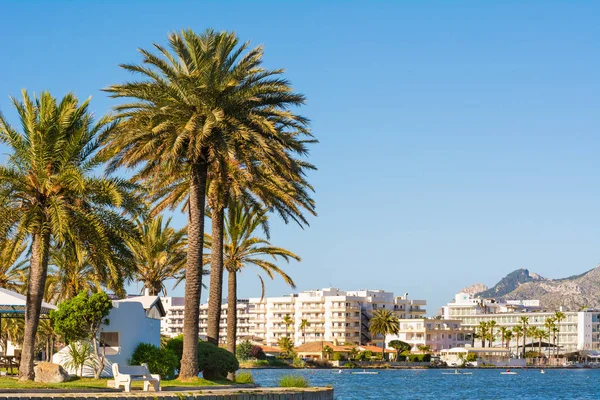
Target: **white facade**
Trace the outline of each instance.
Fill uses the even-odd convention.
[[[163,297],[162,301],[166,314],[161,327],[161,333],[168,336],[173,337],[182,334],[183,330],[184,306],[184,297]],[[238,300],[237,307],[237,337],[241,339],[247,338],[251,338],[251,329],[249,309],[250,307],[248,300]],[[205,340],[207,331],[208,304],[202,304],[200,308],[199,333],[201,339]],[[222,343],[226,338],[227,314],[227,305],[225,301],[221,309],[220,332],[219,336]]]
[[[420,346],[429,346],[430,350],[434,352],[438,352],[445,349],[464,347],[472,344],[472,340],[473,330],[462,326],[460,320],[426,319],[400,319],[400,330],[398,335],[390,335],[386,336],[386,341],[388,345],[391,340],[400,340],[409,344],[412,346],[411,351],[418,351]]]
[[[256,337],[262,337],[267,345],[276,345],[279,339],[286,336],[292,337],[296,345],[317,341],[335,341],[342,343],[364,344],[370,342],[381,344],[382,337],[373,338],[368,330],[369,320],[375,310],[382,309],[389,309],[395,312],[399,318],[420,319],[425,313],[424,305],[427,303],[423,300],[409,300],[407,295],[394,298],[393,293],[380,290],[343,291],[336,288],[326,288],[321,290],[312,290],[282,297],[254,298],[250,298],[250,322],[253,327],[250,332]],[[289,326],[283,322],[287,314],[292,320]],[[310,324],[304,329],[300,328],[304,319]]]
[[[480,298],[468,293],[459,293],[455,295],[454,300],[443,307],[443,318],[448,319],[459,318],[464,316],[482,314],[489,314],[508,313],[521,311],[526,312],[542,310],[541,309],[539,300],[510,300],[487,298]]]

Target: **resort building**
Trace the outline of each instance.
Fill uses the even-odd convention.
[[[280,338],[290,336],[296,345],[310,342],[333,341],[357,345],[371,343],[382,346],[382,337],[372,337],[369,331],[369,320],[377,309],[390,309],[401,319],[418,319],[424,317],[426,301],[408,299],[408,294],[394,298],[393,293],[380,290],[343,291],[336,288],[326,288],[319,290],[312,290],[281,297],[250,298],[250,322],[253,327],[250,333],[255,337],[262,337],[267,345],[276,345]],[[288,324],[284,323],[287,318]]]
[[[503,326],[511,328],[523,325],[522,317],[526,317],[528,321],[528,327],[534,327],[547,331],[546,320],[555,316],[555,311],[542,311],[538,300],[512,301],[504,302],[494,299],[479,299],[465,293],[460,293],[455,296],[455,301],[443,307],[444,318],[460,320],[463,327],[476,331],[481,322],[488,322],[495,321],[496,324],[492,346],[497,347],[502,347],[499,328]],[[557,331],[550,336],[557,335],[556,343],[559,347],[559,353],[565,353],[586,350],[598,350],[600,346],[600,309],[585,309],[581,311],[563,311],[564,319],[556,324]],[[519,353],[518,346],[522,346],[522,339],[517,344],[515,336],[508,345],[515,353]],[[540,339],[527,337],[526,347],[531,347],[535,350]],[[554,345],[553,340],[544,338],[544,342]]]
[[[471,346],[473,339],[473,329],[462,326],[461,321],[457,319],[450,320],[440,319],[400,319],[400,330],[398,335],[390,335],[386,336],[386,342],[388,343],[393,340],[400,340],[409,344],[412,346],[411,351],[419,351],[420,346],[428,346],[431,351],[436,352],[445,349],[460,347]]]
[[[172,337],[177,336],[183,333],[184,305],[184,297],[163,297],[161,300],[166,313],[161,325],[161,334]],[[248,300],[240,299],[237,304],[237,337],[242,340],[247,338],[251,338],[251,330],[250,315],[249,311],[250,307]],[[208,304],[202,304],[200,308],[199,333],[201,339],[205,340],[207,331]],[[223,302],[221,309],[220,332],[220,341],[225,342],[226,337],[227,315],[227,303]]]

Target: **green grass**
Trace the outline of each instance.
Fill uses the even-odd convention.
[[[304,376],[298,375],[285,375],[280,378],[279,382],[279,386],[282,387],[305,388],[310,387],[310,383]]]
[[[252,374],[249,372],[240,372],[236,374],[235,379],[235,383],[242,384],[253,384],[254,382]]]
[[[110,379],[75,378],[71,381],[59,383],[20,382],[16,377],[10,377],[2,376],[0,379],[0,389],[82,389],[107,388],[107,381]],[[161,381],[161,388],[177,387],[212,386],[227,385],[231,385],[232,382],[225,380],[212,381],[201,378],[186,380],[165,380]],[[143,382],[133,382],[132,388],[143,388]]]

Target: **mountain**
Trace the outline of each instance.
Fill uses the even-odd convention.
[[[568,310],[576,311],[583,307],[600,307],[600,265],[595,268],[584,273],[560,279],[554,279],[544,278],[534,273],[530,273],[527,269],[520,269],[512,272],[502,279],[495,286],[489,289],[476,294],[481,297],[500,297],[507,299],[523,300],[528,299],[539,299],[542,307],[548,310],[555,310],[562,305]]]
[[[510,293],[517,289],[519,286],[528,282],[544,280],[545,279],[535,273],[531,273],[526,269],[519,269],[510,273],[500,280],[496,285],[489,289],[476,293],[481,297],[501,297]]]
[[[475,294],[489,290],[488,289],[488,287],[484,284],[480,283],[476,283],[476,284],[463,288],[460,292],[462,293]]]

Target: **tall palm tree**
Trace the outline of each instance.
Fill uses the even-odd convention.
[[[557,330],[556,335],[557,340],[556,341],[556,349],[558,355],[560,352],[560,324],[564,319],[565,321],[566,315],[561,311],[556,311],[554,315],[554,319],[556,323]]]
[[[310,324],[308,320],[306,319],[301,319],[301,321],[299,327],[302,330],[303,334],[303,345],[306,341],[306,329],[310,327]]]
[[[482,346],[484,349],[485,345],[485,341],[487,336],[488,330],[488,323],[484,321],[481,321],[479,324],[478,329],[479,327],[479,331],[477,334],[481,340],[482,342]]]
[[[140,240],[133,240],[128,244],[133,253],[136,266],[134,277],[137,281],[142,282],[152,296],[162,293],[166,294],[166,288],[164,283],[167,279],[176,278],[185,267],[186,259],[186,239],[185,229],[177,230],[170,226],[171,218],[164,221],[161,215],[153,218],[148,216],[137,221],[140,236]]]
[[[288,331],[290,324],[291,326],[294,322],[294,319],[288,314],[287,314],[283,317],[283,321],[286,327],[286,336],[289,337]]]
[[[489,343],[488,347],[493,347],[493,343],[495,338],[494,335],[494,329],[497,324],[498,323],[494,320],[492,320],[488,322],[489,334]]]
[[[529,323],[529,317],[523,316],[519,318],[522,327],[523,345],[522,354],[523,358],[525,358],[526,348],[525,349],[526,343],[526,338],[528,334],[528,330],[527,330]]]
[[[504,348],[505,344],[508,348],[508,346],[505,341],[506,339],[507,333],[511,330],[507,327],[505,326],[501,326],[500,325],[499,330],[501,337],[501,344]]]
[[[523,334],[523,327],[519,325],[512,327],[512,330],[515,337],[516,345],[516,352],[518,356],[519,339]]]
[[[549,340],[554,346],[555,342],[555,335],[554,330],[556,327],[555,318],[553,317],[548,317],[544,322],[544,326],[546,329],[548,333]],[[549,353],[549,352],[550,351],[546,352]]]
[[[17,238],[4,238],[0,239],[0,287],[17,292],[24,286],[24,276],[26,273],[26,268],[27,262],[21,256],[28,245],[20,238],[16,237]]]
[[[383,335],[382,354],[382,360],[385,360],[385,339],[388,334],[398,334],[400,325],[398,317],[392,311],[388,309],[379,309],[374,312],[372,317],[370,321],[369,331],[374,335]]]
[[[73,243],[68,242],[61,246],[52,248],[50,254],[50,259],[49,264],[53,268],[50,276],[56,276],[56,287],[54,290],[46,288],[47,295],[52,296],[52,301],[57,303],[64,300],[74,298],[80,291],[95,292],[102,290],[102,282],[99,274],[96,273],[85,252],[81,247]],[[115,284],[122,287],[122,281],[118,280]]]
[[[507,349],[511,350],[510,349],[510,343],[512,339],[513,333],[513,331],[509,329],[507,329],[507,330],[504,334],[505,341]]]
[[[542,354],[542,340],[544,339],[548,339],[549,335],[549,333],[548,332],[544,330],[539,328],[535,328],[535,337],[539,340],[538,344],[539,344],[538,348],[538,352],[541,358]]]
[[[130,271],[129,265],[115,265],[110,255],[116,250],[127,252],[124,240],[135,235],[134,226],[123,213],[138,213],[142,210],[131,190],[137,187],[121,179],[95,175],[94,171],[102,167],[105,160],[98,152],[100,147],[99,136],[112,130],[114,126],[105,117],[95,123],[88,109],[89,99],[80,104],[74,95],[68,94],[59,102],[47,92],[32,98],[23,90],[23,101],[12,99],[21,120],[22,131],[18,132],[0,114],[0,141],[7,145],[10,151],[7,165],[0,166],[0,238],[8,235],[29,236],[31,243],[23,344],[19,374],[21,381],[34,379],[33,362],[35,339],[46,282],[51,243],[60,244],[70,240],[77,243],[89,252],[97,265],[103,265],[101,273],[115,278]]]
[[[268,218],[265,211],[255,207],[249,209],[238,203],[233,203],[228,207],[224,223],[225,240],[223,250],[224,265],[228,272],[228,305],[227,342],[228,350],[234,354],[236,349],[237,317],[237,276],[248,266],[254,266],[266,274],[272,279],[277,275],[281,276],[285,282],[293,288],[296,288],[293,280],[273,262],[265,259],[265,257],[276,260],[280,257],[288,263],[291,258],[300,262],[300,257],[285,249],[272,246],[269,242]],[[213,237],[206,235],[205,240],[205,246],[212,248]],[[264,299],[264,281],[259,273],[262,289],[262,296]],[[257,232],[261,227],[267,239],[262,238]]]
[[[197,376],[197,332],[201,283],[205,201],[208,187],[209,204],[215,210],[211,270],[211,292],[209,296],[209,339],[217,343],[222,287],[222,234],[221,215],[230,197],[242,195],[231,191],[230,178],[236,175],[229,168],[245,176],[244,182],[254,182],[251,193],[272,195],[268,200],[261,198],[265,205],[286,216],[302,218],[301,208],[314,212],[314,205],[309,196],[297,196],[311,189],[303,177],[303,171],[312,168],[310,164],[293,159],[290,154],[306,155],[307,120],[290,112],[287,108],[304,103],[304,97],[293,93],[286,81],[277,77],[282,71],[261,68],[262,48],[257,48],[244,53],[248,45],[239,46],[234,34],[209,30],[201,35],[188,30],[169,35],[170,50],[157,45],[158,55],[142,49],[143,65],[122,65],[126,70],[143,75],[144,81],[111,86],[107,90],[115,97],[134,98],[133,102],[116,107],[123,120],[120,128],[128,134],[107,136],[108,153],[115,156],[114,166],[125,165],[140,168],[134,177],[147,183],[157,201],[156,210],[184,204],[188,212],[188,254],[186,268],[184,346],[180,376],[186,378]]]

